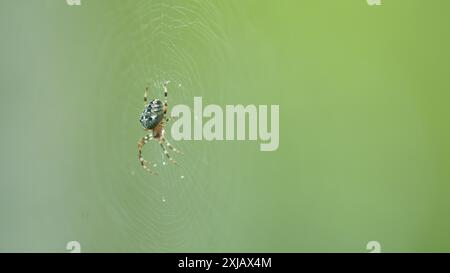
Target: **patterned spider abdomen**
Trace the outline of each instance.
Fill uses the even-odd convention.
[[[140,117],[140,121],[142,125],[145,129],[154,129],[162,120],[164,115],[163,108],[163,102],[157,99],[154,99],[146,106]]]

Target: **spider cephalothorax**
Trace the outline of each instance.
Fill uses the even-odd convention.
[[[142,155],[142,149],[145,144],[150,140],[154,140],[158,141],[163,152],[166,156],[171,162],[176,164],[175,160],[171,158],[165,146],[166,146],[171,150],[177,153],[182,153],[175,148],[169,143],[165,137],[165,124],[170,121],[170,118],[166,117],[166,115],[168,108],[167,97],[168,93],[167,88],[168,80],[163,85],[165,98],[164,103],[158,99],[154,99],[147,104],[147,97],[148,87],[146,90],[144,97],[144,109],[140,117],[140,121],[145,131],[152,131],[150,133],[140,139],[138,143],[138,157],[142,167],[147,171],[152,174],[158,174],[154,171],[149,168],[149,162],[144,159]]]

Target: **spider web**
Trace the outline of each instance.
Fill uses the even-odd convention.
[[[169,79],[168,91],[169,115],[172,105],[183,104],[191,105],[194,96],[203,96],[206,92],[196,61],[189,50],[206,47],[212,41],[223,46],[208,56],[210,62],[217,64],[222,62],[227,44],[227,40],[220,23],[220,5],[211,1],[178,1],[172,0],[157,1],[140,0],[136,1],[110,1],[101,17],[112,22],[112,27],[106,30],[103,48],[114,46],[117,52],[113,57],[110,53],[98,58],[111,65],[111,70],[104,72],[105,78],[99,80],[98,92],[99,124],[95,138],[103,142],[101,148],[96,148],[100,157],[107,157],[107,164],[92,163],[96,167],[91,171],[96,178],[108,216],[124,237],[129,241],[126,247],[131,250],[158,251],[173,251],[191,245],[193,241],[199,241],[199,246],[207,243],[200,232],[199,226],[206,224],[205,208],[210,211],[206,214],[214,214],[214,206],[206,196],[213,180],[208,178],[214,173],[209,166],[214,165],[214,151],[207,145],[203,145],[189,141],[172,141],[170,134],[170,123],[166,128],[166,135],[171,144],[182,151],[185,155],[180,155],[168,150],[180,166],[175,166],[165,158],[158,143],[153,141],[144,146],[143,153],[145,159],[151,162],[150,166],[158,172],[159,176],[151,176],[142,169],[137,159],[137,140],[145,134],[138,121],[138,116],[143,108],[143,93],[146,86],[150,87],[149,98],[163,98],[162,82]],[[115,128],[113,136],[106,124],[110,124],[113,119]],[[222,96],[219,91],[214,96]],[[121,73],[115,72],[118,66]],[[111,178],[106,180],[104,174]]]

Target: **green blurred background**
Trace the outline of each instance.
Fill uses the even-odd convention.
[[[83,252],[113,251],[128,252],[366,252],[367,241],[379,241],[383,252],[450,251],[450,123],[450,66],[450,2],[446,0],[384,1],[381,6],[369,6],[365,0],[314,0],[292,1],[227,0],[215,1],[157,0],[82,0],[81,6],[68,6],[64,0],[0,0],[0,123],[0,251],[67,252],[66,243],[73,240],[80,241]],[[280,104],[280,146],[276,152],[260,152],[258,141],[181,141],[172,143],[183,151],[184,155],[174,155],[181,166],[165,165],[159,147],[151,143],[145,147],[144,156],[157,163],[160,176],[150,176],[141,169],[137,157],[137,140],[144,135],[138,117],[143,108],[143,90],[149,84],[151,97],[162,98],[161,81],[171,80],[168,103],[193,105],[193,96],[202,96],[204,104]]]

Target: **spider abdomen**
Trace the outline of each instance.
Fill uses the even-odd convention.
[[[145,129],[154,129],[162,120],[164,116],[163,106],[163,102],[157,99],[154,99],[147,105],[146,106],[140,117],[140,121],[142,125]]]

